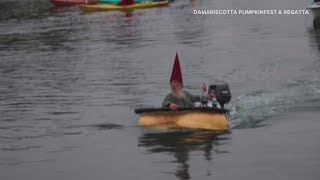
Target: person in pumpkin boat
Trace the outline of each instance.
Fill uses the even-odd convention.
[[[181,70],[179,60],[178,54],[176,54],[176,55],[171,76],[170,81],[170,85],[171,91],[164,99],[162,105],[164,107],[168,107],[172,110],[177,110],[178,107],[189,107],[200,106],[204,100],[208,98],[195,95],[193,95],[187,91],[183,89],[183,83]]]

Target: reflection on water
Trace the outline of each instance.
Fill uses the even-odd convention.
[[[310,42],[310,46],[318,50],[319,52],[320,50],[320,28],[318,28],[318,29],[314,27],[312,30],[311,27],[308,31]],[[319,21],[320,23],[320,18]]]
[[[309,36],[309,42],[310,46],[318,52],[320,52],[320,29],[320,25],[319,26],[319,27],[314,27],[312,30],[311,28],[307,31]],[[312,63],[312,67],[310,72],[313,72],[319,79],[320,65],[320,58],[318,55],[318,58]],[[320,18],[317,19],[318,23],[320,24],[320,19]]]
[[[174,33],[178,40],[181,44],[188,44],[196,46],[196,44],[200,43],[201,44],[207,42],[207,38],[198,38],[201,37],[207,37],[210,35],[205,33],[207,33],[206,29],[209,25],[205,23],[205,17],[196,16],[192,13],[191,12],[195,9],[197,8],[197,4],[200,3],[196,0],[191,0],[193,1],[185,1],[185,3],[181,4],[178,5],[181,10],[177,11],[176,15],[174,17],[175,29]]]
[[[38,19],[46,17],[49,15],[48,10],[49,10],[51,5],[50,5],[49,1],[37,0],[22,0],[18,1],[6,0],[1,0],[0,3],[0,11],[1,13],[0,18],[0,22],[3,21],[10,20],[8,19],[23,20],[36,18]]]
[[[177,168],[174,173],[177,178],[184,180],[191,179],[190,168],[189,162],[190,158],[189,156],[191,152],[199,151],[203,153],[203,157],[208,161],[212,161],[214,154],[229,153],[229,152],[224,150],[220,150],[219,147],[223,142],[225,140],[229,139],[229,138],[220,134],[210,131],[174,131],[176,132],[156,133],[147,133],[139,138],[139,146],[145,147],[147,152],[152,153],[167,153],[172,154],[175,159],[174,163],[177,163]]]
[[[313,20],[313,25],[314,29],[320,29],[320,17],[315,17]]]

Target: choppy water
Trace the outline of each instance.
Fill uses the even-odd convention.
[[[1,0],[0,7],[0,179],[146,179],[300,179],[318,179],[320,167],[319,145],[320,71],[320,32],[313,29],[311,16],[299,15],[268,16],[206,15],[193,15],[193,9],[305,9],[309,1],[295,1],[214,0],[172,0],[169,7],[138,10],[129,13],[117,12],[81,13],[76,7],[66,8],[53,8],[47,0]],[[227,81],[230,85],[234,99],[227,106],[231,111],[230,115],[231,133],[218,136],[210,132],[200,131],[167,131],[141,128],[136,126],[138,116],[134,114],[134,109],[140,107],[160,106],[162,100],[168,91],[168,81],[175,52],[179,52],[186,89],[198,94],[203,81],[209,84],[219,81]]]

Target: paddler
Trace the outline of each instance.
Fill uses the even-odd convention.
[[[165,98],[162,104],[163,107],[170,107],[171,110],[177,110],[178,107],[192,107],[201,105],[201,100],[207,99],[207,98],[199,96],[193,95],[187,91],[183,89],[183,83],[181,70],[179,60],[178,54],[176,54],[172,72],[170,80],[170,85],[171,91]]]

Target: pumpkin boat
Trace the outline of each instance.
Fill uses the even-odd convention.
[[[136,109],[136,113],[141,115],[138,121],[138,126],[151,126],[156,127],[183,128],[202,129],[220,131],[224,131],[228,130],[228,122],[225,114],[229,111],[227,110],[208,107],[197,107],[192,108],[180,108],[176,111],[172,111],[171,109],[167,108],[154,108]]]
[[[168,6],[169,2],[168,0],[162,1],[158,1],[154,2],[152,1],[148,2],[134,3],[134,1],[132,0],[123,0],[116,4],[106,4],[88,5],[79,5],[80,10],[83,11],[87,12],[98,11],[120,10],[129,10],[141,8],[151,8],[155,7]]]
[[[135,112],[136,114],[140,114],[141,116],[138,121],[139,126],[161,127],[172,128],[186,128],[199,129],[219,131],[227,131],[229,127],[228,122],[226,115],[228,112],[228,110],[223,108],[224,104],[228,103],[231,99],[231,93],[228,84],[223,84],[219,85],[213,85],[209,86],[209,93],[215,92],[218,101],[222,108],[206,107],[182,107],[177,109],[177,111],[173,111],[169,108],[146,108],[136,109]],[[207,104],[204,101],[203,104]]]

